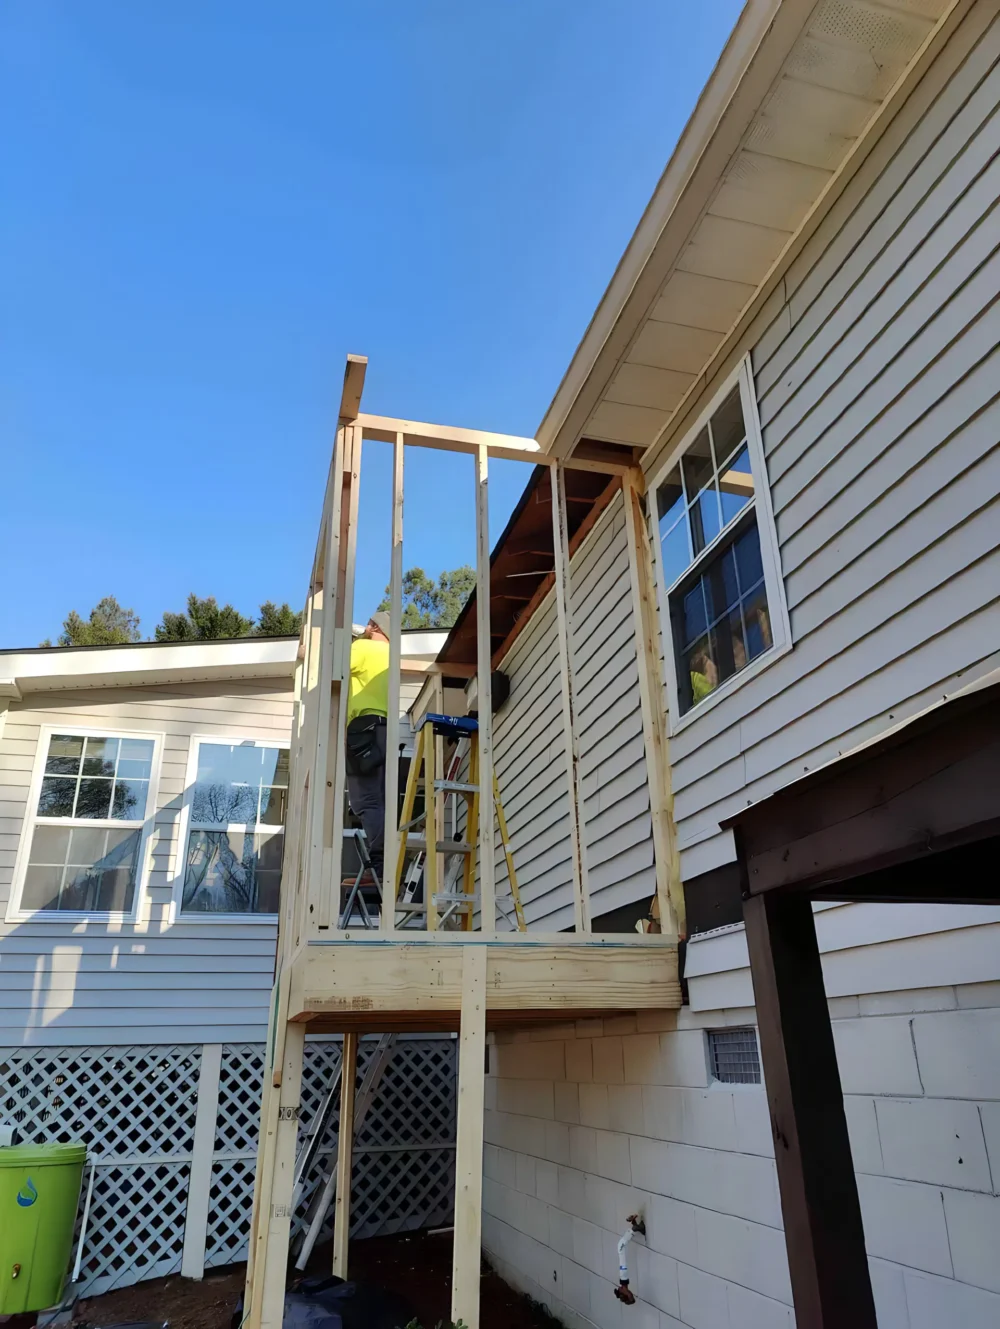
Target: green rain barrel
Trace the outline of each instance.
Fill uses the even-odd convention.
[[[84,1144],[38,1144],[0,1147],[0,1315],[46,1309],[59,1304],[72,1250],[73,1233],[87,1151]]]

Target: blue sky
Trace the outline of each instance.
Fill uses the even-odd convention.
[[[352,5],[319,0],[174,0],[169,4],[92,0],[5,0],[0,12],[0,466],[2,477],[0,647],[28,646],[58,632],[64,615],[111,593],[140,613],[145,635],[193,589],[252,612],[262,599],[303,602],[346,352],[369,355],[366,410],[527,435],[533,435],[741,7],[738,0],[372,0]],[[473,557],[472,459],[408,451],[405,562],[436,573]],[[355,618],[373,609],[388,576],[387,448],[366,444]],[[490,527],[498,535],[526,479],[517,463],[495,464]]]

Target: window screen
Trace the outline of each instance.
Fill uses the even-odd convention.
[[[710,1031],[708,1036],[711,1068],[714,1078],[723,1083],[761,1084],[761,1073],[756,1032],[753,1027]]]

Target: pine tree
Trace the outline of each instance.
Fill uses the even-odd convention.
[[[192,592],[188,597],[186,613],[165,612],[161,622],[155,629],[156,641],[213,640],[247,637],[254,628],[253,620],[242,615],[230,604],[219,606],[215,597],[200,598]]]
[[[63,630],[58,639],[58,646],[85,646],[133,643],[141,639],[139,616],[130,608],[123,608],[114,596],[105,596],[90,612],[89,617],[85,619],[73,609],[63,622]],[[52,644],[47,640],[43,646]]]
[[[451,628],[476,584],[476,572],[469,564],[456,569],[442,572],[435,583],[420,567],[411,568],[404,573],[402,583],[403,600],[402,629],[438,629]],[[386,596],[378,606],[378,611],[390,610],[389,587],[386,587]]]
[[[260,604],[260,617],[253,628],[253,635],[264,636],[298,635],[302,629],[303,611],[294,612],[286,601],[279,606],[270,601]]]

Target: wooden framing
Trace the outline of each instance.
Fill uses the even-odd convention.
[[[472,1329],[479,1324],[479,1307],[483,1149],[485,1085],[487,952],[485,947],[466,946],[462,953],[461,1019],[459,1049],[454,1232],[451,1318],[456,1323],[461,1320]]]
[[[366,415],[359,408],[367,361],[349,358],[306,611],[297,681],[280,934],[248,1268],[245,1329],[280,1329],[287,1263],[304,1036],[307,1032],[344,1034],[338,1161],[328,1189],[336,1191],[333,1270],[347,1276],[357,1044],[362,1033],[455,1030],[461,1034],[453,1315],[478,1329],[485,1054],[486,1029],[617,1011],[679,1007],[678,951],[673,936],[592,936],[575,712],[566,469],[577,466],[609,475],[607,488],[590,483],[604,505],[631,471],[627,456],[600,448],[558,465],[541,453],[535,440]],[[575,934],[496,932],[495,834],[496,782],[493,764],[489,459],[508,458],[546,465],[552,489],[554,571],[573,863]],[[425,930],[397,927],[391,884],[408,834],[397,830],[400,642],[402,612],[404,457],[409,444],[461,452],[473,458],[476,531],[476,659],[475,672],[479,721],[476,768],[469,773],[468,815],[478,826],[479,920],[467,909],[459,931],[441,931],[435,901],[443,878],[444,794],[434,783],[444,776],[443,740],[426,724],[417,739],[425,770]],[[390,696],[387,732],[385,898],[378,930],[338,930],[346,777],[344,760],[361,455],[366,437],[393,445],[390,580]],[[446,666],[426,671],[431,704],[443,708]],[[470,854],[462,885],[474,901],[477,875]],[[404,799],[403,826],[413,818],[414,780]]]
[[[554,583],[557,615],[563,732],[569,796],[568,800],[574,893],[574,923],[577,932],[589,932],[591,927],[590,900],[583,801],[580,788],[578,731],[575,716],[576,709],[569,551],[564,470],[558,465],[551,469],[554,560]]]
[[[346,1032],[343,1037],[341,1072],[341,1091],[336,1172],[336,1185],[332,1269],[334,1275],[346,1279],[348,1271],[348,1247],[351,1213],[352,1170],[355,1114],[355,1086],[357,1070],[358,1036],[357,1032]]]
[[[663,682],[659,649],[659,624],[656,606],[655,578],[646,521],[641,505],[644,483],[641,471],[635,469],[623,481],[623,492],[639,685],[654,847],[658,913],[661,932],[678,937],[686,937],[686,914],[674,817]]]

